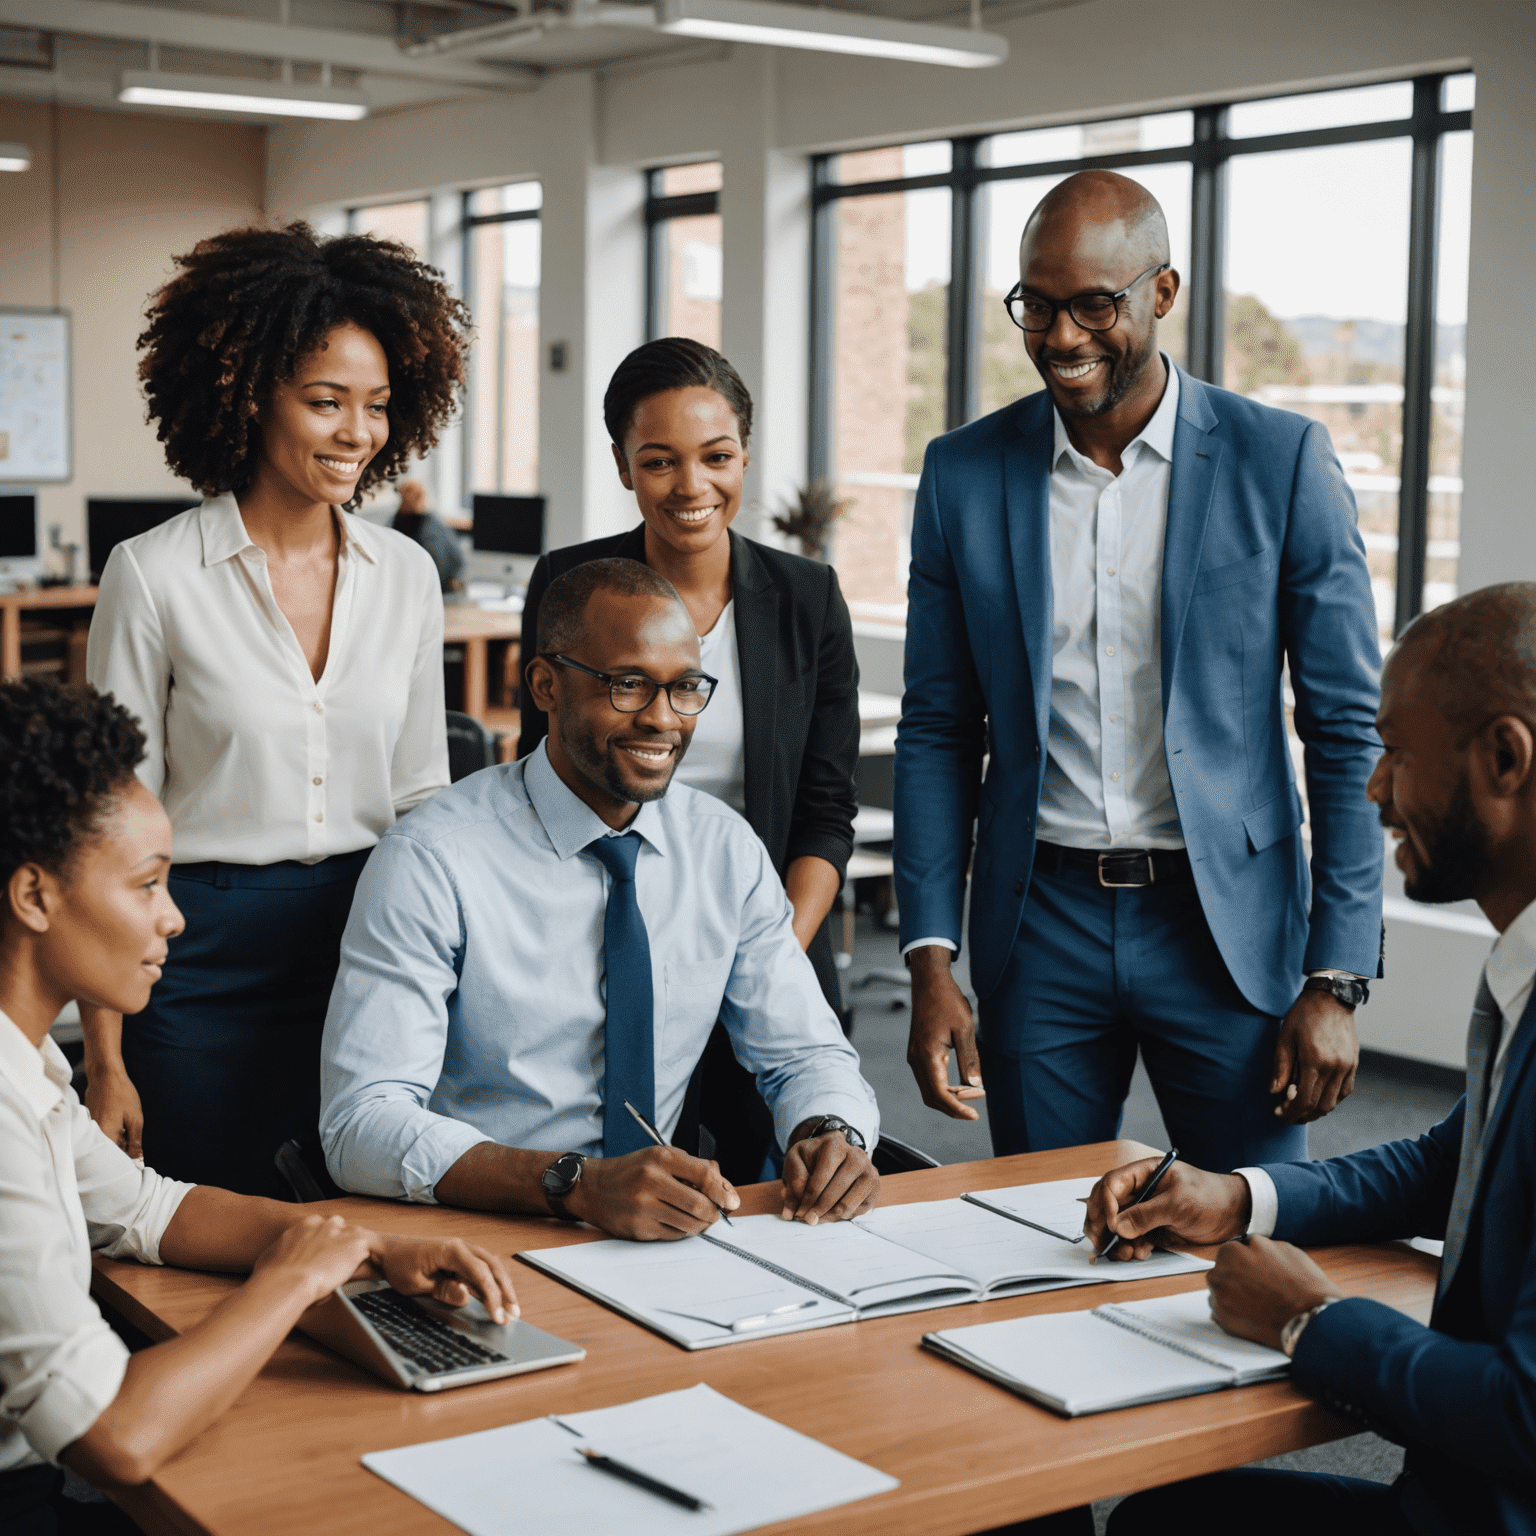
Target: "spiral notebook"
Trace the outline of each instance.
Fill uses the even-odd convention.
[[[1106,1305],[1091,1311],[1020,1318],[926,1334],[922,1342],[926,1348],[1060,1414],[1072,1417],[1188,1396],[1284,1377],[1292,1363],[1283,1353],[1225,1333],[1210,1317],[1208,1292],[1204,1289],[1138,1303]]]
[[[1211,1268],[1209,1262],[1189,1254],[1161,1252],[1133,1265],[1092,1262],[1092,1250],[958,1198],[882,1208],[852,1221],[809,1226],[768,1215],[739,1217],[681,1242],[654,1244],[609,1240],[524,1252],[519,1257],[689,1349],[700,1349],[857,1320],[1061,1287],[1159,1278]]]

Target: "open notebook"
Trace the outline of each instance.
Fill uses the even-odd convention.
[[[1092,1263],[1089,1247],[1055,1237],[960,1199],[888,1207],[856,1220],[811,1227],[770,1216],[740,1217],[677,1243],[649,1244],[609,1240],[522,1253],[521,1258],[691,1350],[867,1318],[1074,1285],[1158,1278],[1210,1268],[1209,1262],[1184,1254],[1158,1253],[1140,1264]]]
[[[1063,1415],[1071,1417],[1198,1394],[1283,1377],[1291,1365],[1285,1354],[1227,1334],[1210,1319],[1208,1291],[1202,1290],[1136,1303],[1103,1306],[1092,1311],[1022,1318],[925,1334],[923,1346]]]

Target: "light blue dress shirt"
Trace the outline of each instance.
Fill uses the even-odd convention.
[[[363,871],[346,931],[323,1040],[321,1133],[329,1168],[339,1185],[359,1193],[431,1202],[438,1179],[469,1149],[482,1141],[555,1152],[602,1153],[605,999],[603,926],[610,876],[583,848],[612,830],[559,780],[542,744],[528,759],[480,772],[436,796],[386,831]],[[668,1138],[675,1130],[689,1079],[718,1017],[771,1109],[780,1145],[809,1116],[835,1113],[859,1129],[873,1148],[880,1128],[876,1101],[791,929],[792,909],[762,842],[738,813],[711,796],[675,783],[663,799],[643,805],[629,828],[642,836],[635,881],[652,953],[657,1124]]]
[[[1038,836],[1045,841],[1082,849],[1184,847],[1164,749],[1161,662],[1161,587],[1169,488],[1180,391],[1177,370],[1170,365],[1163,399],[1141,433],[1123,450],[1121,474],[1116,476],[1073,448],[1059,414],[1054,417],[1055,437],[1049,483],[1053,604],[1053,665],[1047,761],[1039,807]]]

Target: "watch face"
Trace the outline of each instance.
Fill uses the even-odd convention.
[[[585,1159],[579,1153],[568,1153],[563,1155],[545,1170],[541,1177],[541,1184],[547,1192],[560,1196],[568,1193],[579,1179]]]

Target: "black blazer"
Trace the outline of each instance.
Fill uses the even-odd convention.
[[[781,879],[794,859],[813,854],[844,873],[852,846],[852,824],[857,805],[854,775],[859,751],[858,672],[849,613],[832,567],[751,541],[730,531],[731,569],[744,721],[745,816],[767,848]],[[535,654],[538,608],[551,581],[582,563],[615,556],[645,563],[644,524],[628,532],[553,551],[539,560],[528,586],[523,615],[524,663]],[[527,756],[547,734],[547,717],[524,697],[519,756]]]

